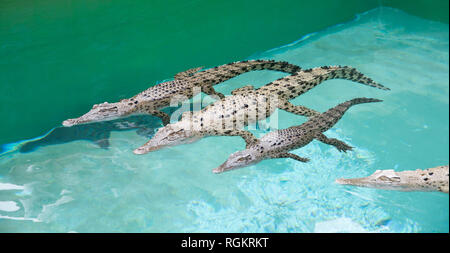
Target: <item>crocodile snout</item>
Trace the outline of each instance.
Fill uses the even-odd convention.
[[[75,124],[75,120],[73,119],[69,119],[64,121],[63,120],[62,125],[66,127],[70,127],[74,125]]]

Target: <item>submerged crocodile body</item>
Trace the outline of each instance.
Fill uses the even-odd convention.
[[[212,171],[215,173],[220,173],[234,169],[245,167],[259,162],[265,159],[282,158],[291,158],[301,162],[308,162],[309,158],[304,158],[288,152],[291,150],[305,146],[315,139],[327,144],[335,146],[340,151],[347,151],[353,148],[339,140],[325,136],[323,133],[335,125],[349,108],[354,105],[364,103],[381,102],[381,100],[369,98],[356,98],[338,105],[319,115],[312,117],[306,122],[300,125],[268,133],[261,138],[254,144],[249,145],[246,149],[232,154],[224,163]]]
[[[440,166],[423,170],[418,169],[416,170],[411,170],[396,172],[393,170],[377,170],[370,176],[361,178],[341,179],[337,179],[336,182],[340,184],[389,190],[408,191],[439,191],[449,194],[449,165],[445,166]]]
[[[184,113],[180,121],[166,126],[158,130],[153,138],[145,144],[134,151],[135,154],[142,154],[159,149],[165,146],[171,146],[194,141],[205,136],[242,136],[248,145],[256,141],[255,137],[249,132],[241,129],[247,125],[269,117],[277,108],[299,115],[310,117],[320,113],[302,106],[297,106],[290,103],[290,100],[304,93],[326,80],[335,78],[351,80],[363,84],[385,90],[389,89],[367,77],[354,68],[343,66],[324,66],[306,70],[301,70],[293,75],[281,78],[258,89],[254,90],[252,85],[247,86],[234,90],[231,96],[222,99],[211,104],[199,111],[191,113]]]
[[[192,69],[176,74],[173,81],[166,82],[153,86],[129,99],[124,99],[116,103],[107,103],[97,104],[87,113],[78,118],[65,120],[62,124],[65,126],[71,126],[86,123],[110,120],[128,116],[134,114],[149,114],[161,118],[164,125],[168,124],[171,116],[159,110],[163,108],[170,106],[171,102],[176,102],[191,98],[201,91],[209,95],[214,95],[223,99],[224,95],[215,91],[213,86],[244,73],[256,70],[270,70],[279,71],[292,74],[297,72],[302,69],[298,66],[284,62],[278,62],[271,60],[250,60],[231,63],[200,71],[202,67]]]
[[[85,140],[90,141],[99,147],[105,149],[109,148],[111,132],[120,131],[127,131],[132,129],[136,129],[137,134],[143,136],[147,137],[152,135],[156,129],[160,127],[160,123],[155,121],[153,117],[148,115],[134,115],[129,117],[110,121],[96,122],[88,125],[82,124],[71,127],[57,127],[51,130],[50,132],[43,136],[20,144],[19,152],[24,153],[32,152],[33,151],[40,147],[51,145],[57,145],[79,140]]]

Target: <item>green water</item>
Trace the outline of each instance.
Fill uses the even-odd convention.
[[[43,0],[39,1],[19,0],[1,0],[0,7],[0,144],[9,143],[42,135],[65,120],[83,113],[93,104],[105,101],[114,101],[132,96],[160,80],[169,78],[179,71],[198,66],[213,66],[243,59],[255,53],[289,43],[304,35],[338,23],[351,20],[355,15],[383,4],[407,9],[417,15],[423,14],[427,17],[448,23],[448,1],[441,0],[426,4],[422,0],[413,5],[410,1],[377,1],[339,0],[305,1],[292,0],[282,1],[244,1],[236,0],[220,1],[198,0],[183,1],[175,0],[130,1],[122,0],[107,1],[93,0]]]
[[[345,80],[329,80],[291,102],[323,111],[345,100],[363,96],[384,99],[382,103],[359,105],[351,108],[333,128],[326,132],[327,136],[340,139],[355,147],[354,151],[344,154],[329,146],[316,141],[292,153],[311,158],[310,162],[305,164],[287,159],[273,159],[242,169],[218,175],[211,172],[233,152],[244,148],[244,141],[238,137],[207,137],[195,143],[168,148],[140,156],[133,155],[132,150],[146,142],[150,134],[160,125],[160,120],[144,119],[140,124],[148,125],[147,134],[137,134],[135,130],[121,131],[112,123],[76,129],[73,133],[54,132],[24,149],[23,143],[14,151],[0,157],[0,232],[280,232],[449,232],[449,194],[438,193],[387,191],[338,185],[334,183],[335,178],[368,176],[378,169],[392,169],[401,170],[432,167],[448,163],[449,143],[449,24],[422,19],[392,8],[378,8],[362,15],[353,21],[317,32],[288,45],[254,54],[251,58],[262,58],[288,61],[306,68],[325,65],[350,65],[393,90],[383,91]],[[226,94],[236,87],[253,83],[257,88],[286,74],[261,71],[246,74],[218,85],[217,89]],[[305,122],[304,118],[280,110],[278,114],[280,129]],[[110,145],[107,150],[92,142],[103,131],[110,131]],[[105,83],[101,92],[89,94],[80,109],[87,109],[89,99],[100,100],[96,95],[111,92]],[[122,96],[126,91],[110,87]],[[254,130],[260,136],[266,132]]]

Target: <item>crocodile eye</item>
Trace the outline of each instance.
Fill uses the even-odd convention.
[[[111,107],[113,108],[107,108],[101,109],[98,111],[103,113],[106,112],[117,112],[117,110],[118,112],[117,107]]]
[[[181,128],[180,130],[173,132],[170,133],[167,137],[167,139],[171,141],[176,140],[182,135],[179,134],[183,131]]]
[[[238,158],[238,161],[241,162],[247,161],[251,159],[251,156],[250,155],[246,155],[246,156]]]

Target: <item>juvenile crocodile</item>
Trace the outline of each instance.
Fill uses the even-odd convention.
[[[213,86],[244,73],[256,70],[271,70],[284,72],[292,74],[297,72],[302,69],[298,66],[284,62],[278,62],[271,60],[250,60],[230,63],[201,71],[202,67],[190,69],[186,71],[176,74],[173,81],[166,82],[153,86],[129,99],[124,99],[119,102],[113,103],[106,102],[94,105],[90,111],[78,118],[65,120],[62,124],[65,126],[71,126],[86,123],[110,120],[135,114],[149,114],[161,118],[164,125],[168,124],[170,120],[169,115],[159,110],[169,106],[171,102],[176,102],[191,98],[201,91],[209,95],[214,95],[224,99],[224,95],[215,91]]]
[[[341,179],[337,179],[336,182],[340,184],[357,186],[366,187],[389,190],[410,191],[438,191],[446,193],[449,193],[449,165],[444,166],[440,166],[423,170],[418,169],[416,170],[411,170],[396,172],[393,170],[377,170],[370,176],[361,178]]]
[[[341,141],[334,138],[329,138],[322,133],[334,126],[349,108],[354,105],[363,103],[380,102],[383,100],[368,98],[356,98],[338,105],[321,114],[312,117],[306,122],[300,125],[268,133],[262,137],[255,143],[250,145],[244,150],[236,152],[230,155],[226,162],[225,162],[217,168],[212,171],[215,173],[221,173],[230,170],[245,167],[259,162],[265,159],[282,158],[291,158],[301,162],[308,162],[309,158],[304,158],[288,152],[288,151],[302,147],[308,144],[315,139],[327,144],[335,146],[340,151],[347,151],[353,148]]]
[[[183,113],[181,121],[167,125],[157,131],[152,139],[145,144],[134,151],[135,154],[142,154],[159,149],[165,146],[172,146],[192,142],[204,136],[242,136],[248,145],[256,141],[252,133],[242,130],[244,126],[251,124],[270,116],[277,108],[299,115],[310,117],[320,113],[302,106],[297,106],[292,104],[288,101],[306,92],[326,80],[337,78],[350,80],[381,89],[385,90],[389,89],[367,77],[355,69],[347,66],[324,66],[317,68],[302,70],[290,76],[281,78],[258,89],[254,90],[251,85],[240,88],[233,91],[231,96],[224,98],[209,105],[199,111],[192,113]]]

